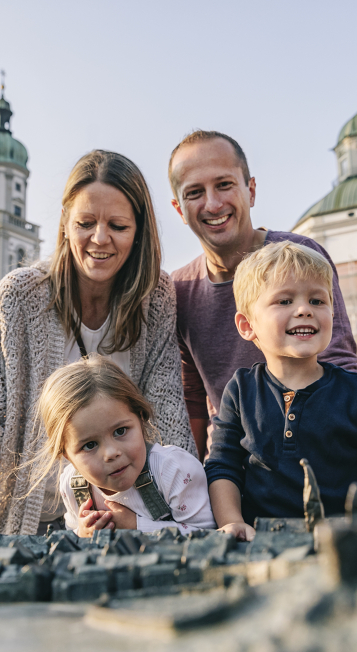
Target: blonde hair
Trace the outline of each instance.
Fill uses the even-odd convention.
[[[134,244],[128,259],[115,276],[110,298],[110,306],[111,322],[115,327],[114,341],[103,352],[108,353],[118,350],[123,351],[133,347],[140,337],[143,318],[142,301],[157,286],[160,274],[161,250],[156,220],[150,194],[143,175],[135,164],[124,156],[116,153],[102,150],[93,150],[78,161],[71,172],[64,190],[62,201],[63,210],[57,238],[56,248],[51,260],[49,273],[45,278],[50,278],[51,288],[51,297],[49,307],[56,307],[66,334],[70,336],[72,325],[72,308],[74,307],[78,316],[74,331],[76,337],[80,332],[82,312],[77,277],[69,242],[65,237],[64,228],[69,218],[70,209],[78,193],[86,186],[97,181],[111,186],[121,191],[131,203],[134,211],[137,227]]]
[[[31,465],[31,488],[27,495],[33,491],[42,481],[58,461],[58,480],[62,469],[65,432],[66,427],[78,410],[85,407],[97,396],[107,397],[124,403],[141,421],[143,436],[146,441],[154,441],[158,439],[158,434],[155,428],[150,422],[153,417],[153,411],[149,403],[142,395],[139,390],[126,374],[122,371],[110,359],[92,353],[88,358],[83,358],[79,361],[60,368],[50,375],[45,382],[41,394],[35,407],[34,426],[38,438],[42,438],[45,430],[47,438],[41,450],[30,462],[26,462],[23,466]]]
[[[298,279],[317,278],[327,285],[330,299],[333,306],[333,271],[331,266],[324,256],[313,249],[300,244],[295,244],[288,240],[276,243],[270,243],[244,258],[236,270],[233,283],[233,289],[237,312],[243,314],[248,318],[252,318],[252,309],[260,295],[269,284],[283,283],[291,273]]]

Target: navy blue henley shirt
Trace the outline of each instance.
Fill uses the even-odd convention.
[[[250,369],[241,368],[237,370],[225,388],[221,403],[219,417],[214,418],[213,444],[205,468],[209,484],[219,479],[227,479],[236,484],[242,495],[242,512],[244,520],[252,525],[256,516],[275,517],[302,517],[304,473],[299,461],[304,457],[309,460],[319,485],[326,516],[343,512],[346,495],[350,483],[357,480],[357,374],[328,363],[320,363],[324,368],[324,376],[309,386],[296,392],[287,414],[285,414],[284,393],[292,391],[285,387],[270,373],[265,364],[257,363]]]

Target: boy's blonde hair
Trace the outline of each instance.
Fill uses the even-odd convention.
[[[158,440],[158,433],[150,421],[153,417],[153,411],[149,403],[142,395],[137,387],[123,371],[109,359],[92,353],[88,358],[83,358],[79,361],[57,369],[45,382],[39,399],[35,407],[34,426],[37,436],[42,438],[45,430],[47,438],[42,449],[31,462],[32,466],[31,479],[31,488],[27,495],[33,491],[42,481],[58,461],[58,479],[62,469],[62,457],[64,453],[65,428],[78,410],[85,407],[97,396],[107,397],[125,403],[129,410],[141,420],[144,439],[148,441]],[[25,466],[31,463],[27,462]]]
[[[333,306],[333,271],[331,266],[324,256],[313,249],[300,244],[295,244],[288,240],[276,243],[271,243],[265,246],[244,258],[236,270],[233,283],[233,289],[237,312],[245,315],[249,320],[252,316],[252,309],[260,295],[270,283],[283,283],[291,273],[298,279],[317,278],[327,285],[331,302]]]

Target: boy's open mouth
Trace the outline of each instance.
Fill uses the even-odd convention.
[[[286,333],[290,335],[301,336],[305,337],[307,336],[316,334],[319,330],[313,327],[297,327],[286,331]]]

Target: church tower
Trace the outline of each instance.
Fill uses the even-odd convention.
[[[333,190],[303,214],[291,231],[312,238],[326,249],[336,266],[339,275],[340,285],[355,339],[357,340],[357,114],[348,121],[340,131],[334,151],[337,158],[338,178],[334,185]]]
[[[4,96],[4,72],[2,74],[0,105],[0,278],[13,269],[24,264],[29,264],[39,258],[40,251],[39,226],[27,221],[26,212],[26,192],[29,173],[27,166],[28,156],[27,151],[23,144],[13,138],[10,128],[10,124],[12,113],[10,105]]]

